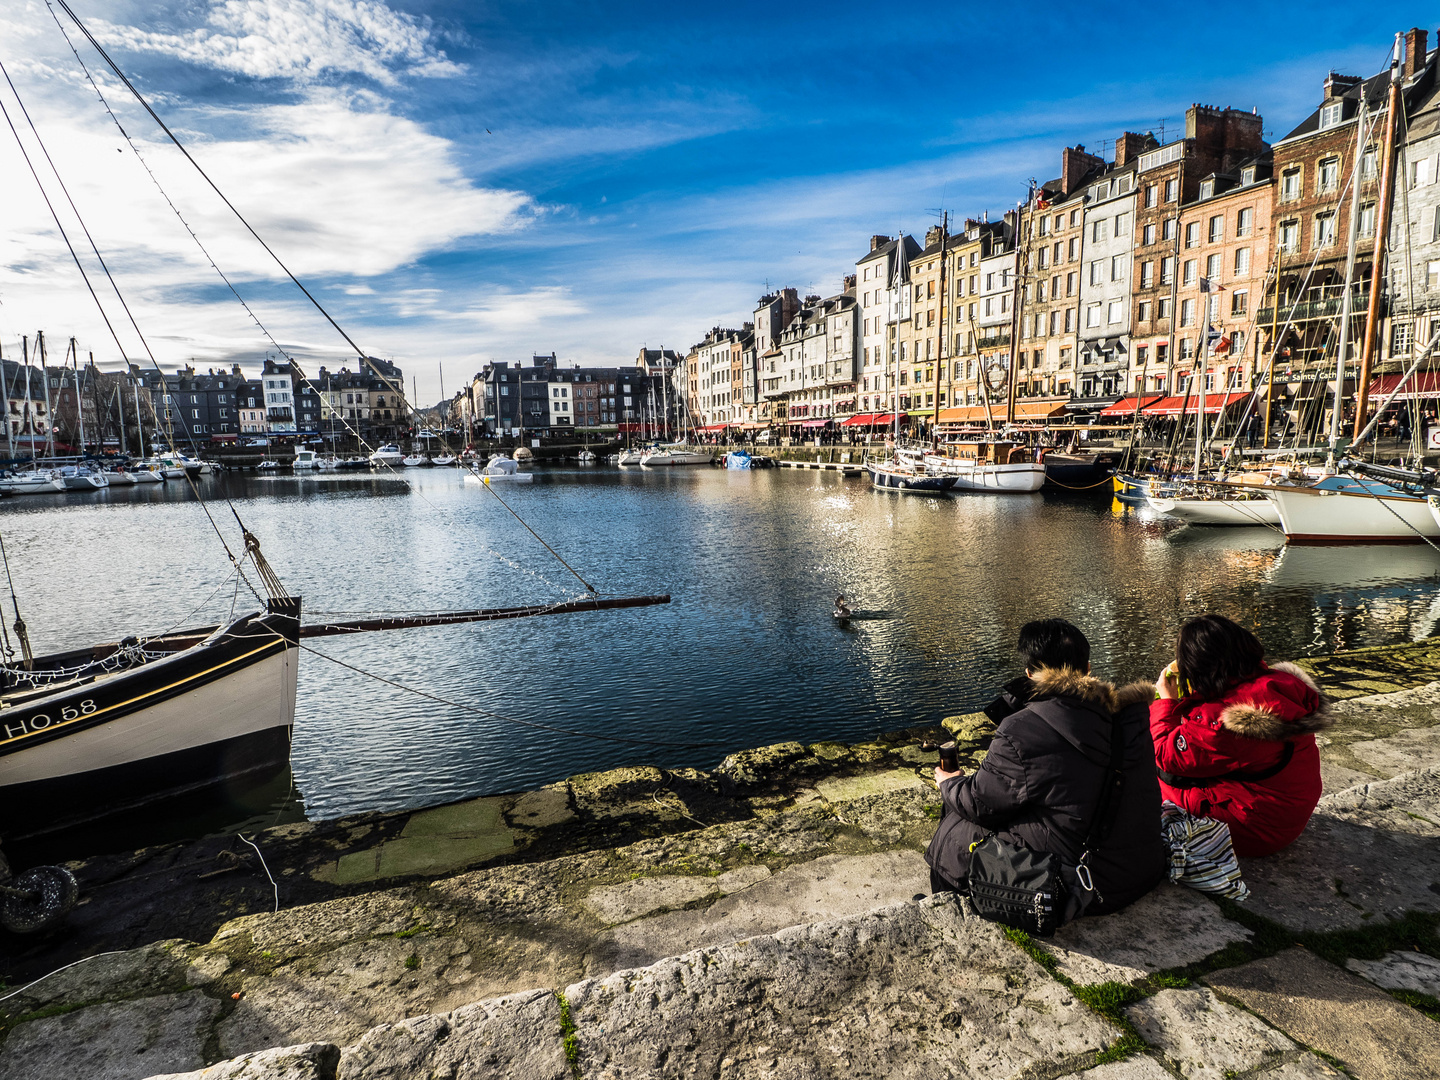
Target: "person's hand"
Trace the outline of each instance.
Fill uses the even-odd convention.
[[[1180,695],[1178,687],[1178,678],[1175,662],[1172,661],[1161,673],[1156,683],[1156,691],[1159,698],[1170,700],[1178,699]]]
[[[959,770],[952,772],[947,772],[941,766],[936,766],[935,771],[935,778],[937,786],[945,780],[952,779],[963,775],[963,771]]]

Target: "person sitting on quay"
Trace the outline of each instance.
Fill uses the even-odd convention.
[[[1082,632],[1066,620],[1050,619],[1025,624],[1017,642],[1027,675],[1008,684],[1000,698],[985,711],[999,723],[985,759],[974,774],[935,770],[944,808],[940,825],[927,850],[932,890],[967,894],[970,847],[993,832],[1007,843],[1060,856],[1072,868],[1078,863],[1110,768],[1112,718],[1118,714],[1123,742],[1124,786],[1107,836],[1087,861],[1096,890],[1084,914],[1103,914],[1119,910],[1152,890],[1167,878],[1169,853],[1160,831],[1160,795],[1146,720],[1153,688],[1145,682],[1117,689],[1090,674],[1090,645]]]
[[[1225,617],[1211,614],[1189,620],[1179,629],[1174,662],[1159,675],[1150,720],[1162,796],[1191,814],[1226,822],[1237,856],[1261,856],[1276,853],[1295,841],[1305,827],[1321,795],[1320,757],[1314,734],[1333,723],[1326,700],[1308,674],[1291,663],[1265,664],[1265,648],[1254,634]]]

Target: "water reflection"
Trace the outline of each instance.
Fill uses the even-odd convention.
[[[1430,549],[1286,549],[1272,529],[1199,529],[1078,496],[920,498],[873,491],[866,482],[814,471],[539,469],[533,486],[501,493],[462,483],[456,471],[410,471],[406,483],[372,476],[224,477],[208,488],[228,491],[288,587],[304,596],[306,611],[432,610],[542,601],[582,589],[499,505],[503,497],[594,585],[609,594],[672,592],[670,607],[325,639],[314,644],[336,659],[482,712],[425,700],[307,655],[302,659],[294,777],[313,815],[402,807],[539,784],[576,772],[631,762],[714,765],[728,750],[787,739],[857,738],[977,707],[1014,671],[1010,645],[1023,621],[1051,614],[1072,618],[1092,636],[1096,671],[1112,678],[1151,678],[1168,657],[1180,620],[1193,613],[1216,610],[1255,627],[1277,657],[1408,639],[1434,629],[1440,608],[1440,557]],[[58,648],[214,619],[256,602],[227,578],[227,563],[204,512],[185,487],[170,484],[71,498],[6,500],[0,515],[23,609],[42,649]],[[615,745],[517,727],[504,716],[594,733],[704,748]],[[848,596],[855,613],[845,628],[830,615],[837,593]],[[237,529],[217,504],[214,516],[234,549]]]

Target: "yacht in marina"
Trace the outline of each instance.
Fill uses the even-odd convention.
[[[371,465],[392,467],[402,465],[404,456],[397,444],[387,444],[381,446],[370,455],[368,459]]]
[[[1317,544],[1422,543],[1440,538],[1440,521],[1433,513],[1425,492],[1366,477],[1332,475],[1309,486],[1276,485],[1265,489],[1266,497],[1275,503],[1287,542],[1297,544]]]
[[[708,465],[712,463],[712,454],[701,451],[682,443],[659,446],[641,456],[640,465],[649,468],[659,467],[701,465]]]

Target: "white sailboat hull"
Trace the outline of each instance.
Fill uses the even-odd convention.
[[[1320,491],[1308,488],[1283,488],[1267,489],[1266,496],[1276,504],[1287,541],[1304,544],[1421,543],[1426,538],[1440,538],[1440,525],[1424,498],[1402,496]]]
[[[65,482],[58,478],[36,474],[32,475],[0,479],[0,486],[17,495],[26,494],[51,493],[66,490]]]
[[[1027,493],[1039,491],[1045,482],[1045,469],[1043,464],[1029,463],[1006,464],[1002,465],[972,462],[935,455],[925,455],[924,462],[926,469],[934,474],[955,477],[955,483],[952,490],[988,491],[1003,493]]]
[[[708,465],[712,463],[711,454],[682,449],[680,450],[664,450],[644,455],[639,463],[644,467],[664,467],[675,466]]]
[[[1153,508],[1162,513],[1194,524],[1232,526],[1254,526],[1281,525],[1278,506],[1268,499],[1254,499],[1248,500],[1150,497],[1148,501]]]
[[[617,464],[623,466],[633,466],[642,464],[643,459],[645,455],[641,452],[632,450],[620,452],[616,460]]]

